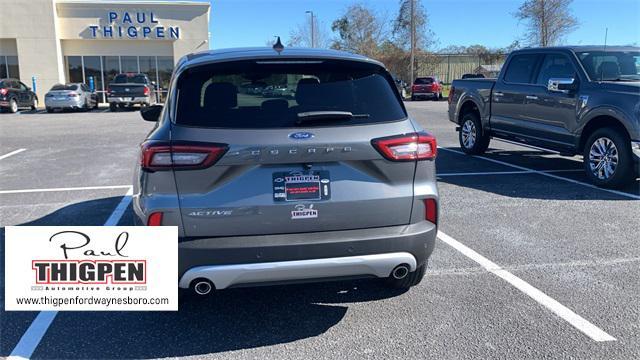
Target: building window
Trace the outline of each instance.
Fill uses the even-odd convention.
[[[163,103],[167,95],[170,81],[173,70],[173,57],[157,56],[158,80],[158,90],[160,97],[160,101]]]
[[[91,88],[91,83],[93,78],[93,88],[98,94],[101,101],[104,102],[103,96],[104,92],[102,73],[101,60],[99,56],[84,56],[83,58],[85,83]]]
[[[0,55],[0,78],[13,78],[20,79],[18,60],[18,56],[4,56]]]
[[[106,101],[106,91],[109,83],[114,79],[117,74],[129,72],[138,73],[138,72],[147,74],[152,82],[156,82],[156,96],[157,100],[163,102],[166,97],[170,80],[173,72],[173,57],[169,56],[65,56],[67,82],[78,82],[90,85],[90,78],[93,77],[94,84],[94,88],[102,102]]]
[[[138,61],[137,56],[121,56],[120,60],[121,62],[121,72],[124,73],[137,73],[139,72]]]

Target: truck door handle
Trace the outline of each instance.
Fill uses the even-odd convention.
[[[532,95],[528,95],[527,94],[526,99],[533,100],[538,100],[538,96]]]
[[[504,93],[500,92],[494,92],[495,97],[496,96],[500,96],[498,97],[504,96]]]

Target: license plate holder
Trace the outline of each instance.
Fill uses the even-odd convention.
[[[290,201],[317,201],[330,199],[331,194],[330,187],[330,180],[329,171],[320,170],[322,171],[309,171],[273,172],[273,199],[277,202]]]

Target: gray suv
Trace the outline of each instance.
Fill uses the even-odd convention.
[[[436,140],[408,116],[392,78],[381,63],[361,56],[331,50],[254,48],[203,52],[186,56],[176,66],[165,106],[155,105],[141,111],[144,119],[158,122],[141,146],[140,160],[135,172],[133,208],[139,225],[171,225],[179,227],[179,287],[204,296],[213,290],[231,287],[363,277],[385,278],[392,287],[407,288],[418,284],[424,276],[428,258],[433,250],[437,231],[438,197],[435,168]],[[291,98],[238,91],[254,84],[293,89]]]

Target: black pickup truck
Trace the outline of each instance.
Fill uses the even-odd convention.
[[[582,155],[587,176],[596,185],[606,187],[619,187],[639,177],[638,164],[640,160],[640,47],[577,46],[573,47],[530,48],[511,52],[497,79],[478,79],[454,80],[449,95],[449,119],[458,125],[459,141],[463,151],[469,154],[480,154],[486,151],[491,138],[500,138],[555,151],[567,156]]]
[[[107,99],[111,111],[115,111],[118,107],[122,108],[137,105],[145,107],[156,103],[155,90],[156,83],[151,81],[146,74],[138,73],[123,73],[115,76],[114,80],[109,84],[107,92]]]

